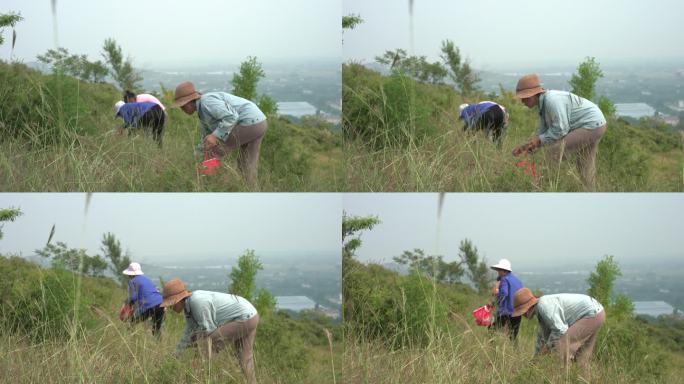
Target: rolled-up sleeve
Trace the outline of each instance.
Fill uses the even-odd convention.
[[[537,306],[538,315],[540,318],[540,324],[543,323],[548,330],[547,332],[546,345],[550,348],[554,348],[563,334],[567,333],[568,326],[564,319],[563,308],[559,305],[555,305],[555,303],[546,303]]]
[[[212,133],[217,137],[223,141],[226,141],[230,133],[237,123],[239,119],[239,113],[230,105],[223,100],[218,98],[208,98],[202,101],[202,105],[205,109],[207,113],[216,123],[210,128],[213,129]]]

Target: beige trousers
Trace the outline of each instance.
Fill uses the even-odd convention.
[[[257,187],[258,175],[258,166],[261,143],[267,129],[267,121],[265,120],[257,124],[246,126],[239,125],[233,128],[226,141],[219,140],[219,144],[213,149],[215,156],[222,157],[237,149],[240,150],[238,158],[238,168],[245,178],[248,185],[252,188]]]
[[[594,316],[581,319],[571,325],[567,331],[560,339],[558,345],[558,349],[560,353],[562,362],[565,366],[569,365],[571,361],[575,361],[587,376],[590,376],[590,362],[593,352],[593,350],[599,331],[605,320],[605,312],[602,311]]]
[[[207,336],[211,339],[212,352],[217,353],[230,343],[234,344],[236,356],[238,359],[242,370],[249,384],[257,384],[253,356],[253,347],[255,340],[256,330],[259,320],[258,314],[247,320],[233,321],[225,324],[219,327]]]
[[[581,128],[573,130],[560,140],[550,145],[547,153],[551,161],[556,164],[572,155],[576,155],[576,163],[584,183],[591,191],[595,190],[596,167],[595,162],[599,143],[607,128],[607,124],[595,129],[589,129]]]

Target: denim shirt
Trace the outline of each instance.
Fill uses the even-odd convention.
[[[545,295],[539,298],[535,309],[539,322],[539,326],[535,350],[535,354],[540,354],[544,345],[549,348],[553,348],[557,345],[558,341],[567,331],[569,327],[582,318],[593,317],[604,310],[603,306],[593,298],[589,296],[581,294],[571,294],[566,293],[562,294]]]
[[[571,131],[579,128],[592,129],[596,129],[601,127],[606,124],[606,120],[603,114],[597,105],[586,99],[565,91],[548,90],[540,94],[539,101],[539,128],[538,132],[542,145],[553,143],[565,136]]]
[[[229,322],[241,320],[248,320],[257,314],[257,310],[248,300],[236,295],[217,292],[197,290],[192,292],[192,295],[185,300],[185,327],[181,339],[176,348],[176,352],[193,345],[199,338],[204,337],[210,334],[219,327]]]
[[[249,100],[223,92],[209,92],[202,95],[197,101],[197,111],[202,127],[202,136],[204,137],[212,133],[222,141],[226,141],[232,130],[237,125],[254,125],[266,120],[266,117],[260,109],[254,103]]]

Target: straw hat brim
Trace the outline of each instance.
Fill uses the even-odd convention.
[[[163,299],[162,304],[161,302],[160,307],[169,307],[174,305],[183,299],[192,295],[191,291],[186,291],[173,295]]]
[[[194,93],[180,98],[174,101],[171,108],[175,108],[183,106],[189,102],[200,98],[202,96],[198,93],[196,92]]]
[[[141,271],[133,271],[125,270],[122,272],[124,275],[133,276],[143,275],[145,274]]]
[[[532,296],[532,298],[525,303],[520,306],[515,308],[513,312],[512,317],[517,317],[522,315],[526,313],[529,309],[531,307],[536,304],[537,304],[539,298]]]
[[[528,98],[540,93],[542,93],[546,90],[540,86],[539,86],[537,87],[536,87],[519,91],[516,92],[516,98],[521,99]]]

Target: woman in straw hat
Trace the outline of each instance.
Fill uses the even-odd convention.
[[[597,105],[586,99],[565,91],[546,90],[541,87],[537,74],[529,74],[519,79],[516,90],[516,97],[521,99],[522,103],[529,108],[539,107],[539,124],[538,135],[532,138],[528,143],[520,145],[513,150],[514,157],[545,145],[549,147],[548,153],[553,161],[558,162],[570,155],[577,154],[577,164],[584,182],[591,190],[595,189],[595,160],[599,143],[606,130],[606,119]]]
[[[150,317],[152,320],[152,334],[159,337],[162,324],[164,319],[165,311],[160,305],[162,302],[162,297],[158,290],[152,281],[144,275],[139,263],[133,261],[122,273],[129,277],[128,286],[129,296],[127,300],[128,304],[134,306],[135,310],[130,320],[134,323],[144,321]]]
[[[180,279],[176,278],[166,283],[163,289],[163,300],[162,307],[170,307],[177,313],[184,312],[186,322],[182,337],[176,348],[177,354],[182,349],[195,345],[200,339],[207,339],[213,353],[218,353],[229,343],[233,343],[242,369],[249,383],[256,383],[256,379],[253,358],[253,348],[259,317],[255,308],[249,301],[237,295],[199,290],[191,292],[185,289],[184,283]]]
[[[115,117],[121,117],[124,122],[123,126],[119,129],[120,134],[125,129],[129,129],[129,134],[131,134],[133,128],[140,129],[144,129],[147,134],[151,133],[153,138],[157,143],[159,147],[162,147],[166,115],[160,104],[152,102],[130,102],[118,101],[114,107],[116,112]]]
[[[252,102],[240,97],[223,92],[209,92],[205,94],[198,93],[192,82],[187,81],[178,85],[175,91],[175,99],[172,107],[180,107],[186,114],[190,115],[197,112],[202,126],[204,150],[212,152],[216,156],[221,157],[235,149],[239,149],[238,166],[250,187],[256,187],[259,156],[261,143],[267,128],[266,115]]]
[[[489,267],[496,271],[498,275],[495,289],[493,293],[496,298],[497,314],[494,324],[490,327],[494,329],[508,329],[509,335],[511,340],[516,340],[519,329],[521,320],[521,315],[513,316],[513,298],[516,292],[523,287],[523,283],[512,273],[511,263],[506,259],[502,259],[496,264]]]
[[[536,298],[528,288],[522,288],[514,296],[514,309],[513,316],[525,315],[529,320],[537,315],[539,327],[535,351],[535,356],[556,348],[560,353],[562,363],[567,366],[573,360],[579,364],[586,374],[590,375],[590,361],[598,333],[605,320],[605,314],[603,306],[593,298],[587,295],[566,293],[547,295]]]

